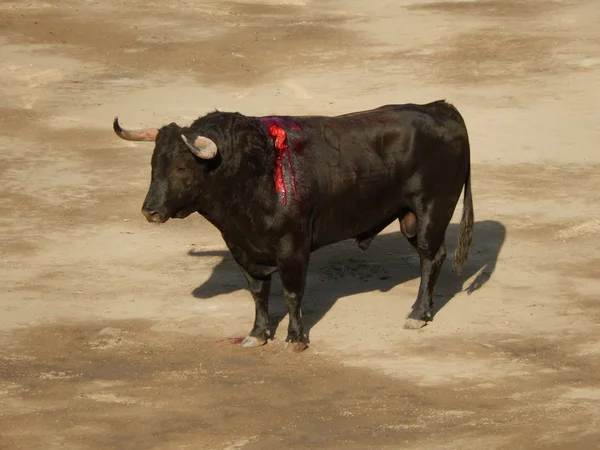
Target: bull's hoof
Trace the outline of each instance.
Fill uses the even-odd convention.
[[[308,346],[306,343],[302,342],[286,342],[285,346],[287,350],[293,353],[299,353],[305,350]]]
[[[404,324],[404,329],[409,329],[413,330],[420,329],[427,325],[427,322],[423,320],[414,319],[410,318],[407,318]]]
[[[248,336],[239,344],[243,347],[248,348],[258,347],[263,345],[267,343],[267,339],[263,337],[264,338],[253,336]]]

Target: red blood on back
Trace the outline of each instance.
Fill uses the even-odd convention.
[[[283,174],[283,159],[287,158],[295,198],[298,199],[296,180],[292,157],[289,146],[287,134],[281,119],[269,118],[264,118],[260,120],[269,127],[269,135],[275,139],[274,145],[278,152],[276,165],[275,178],[275,188],[277,192],[281,194],[283,206],[287,205],[287,195],[288,189]],[[301,140],[294,144],[294,151],[300,152],[304,149],[306,142]],[[285,124],[296,131],[301,129],[297,124],[290,122]]]

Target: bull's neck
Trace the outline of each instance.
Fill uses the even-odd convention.
[[[281,120],[272,118],[259,118],[260,130],[250,132],[258,132],[254,139],[249,139],[243,156],[238,158],[225,150],[222,163],[219,168],[207,174],[205,189],[203,193],[199,211],[205,217],[222,232],[250,220],[251,214],[258,212],[262,214],[273,214],[277,206],[279,188],[278,190],[277,166],[281,163],[276,144],[275,137],[270,134],[270,126],[280,124]],[[298,130],[296,124],[284,124]],[[273,167],[274,172],[265,169],[269,166]]]
[[[258,176],[254,173],[244,173],[247,171],[241,170],[234,175],[219,174],[217,170],[212,175],[213,179],[205,188],[197,211],[222,232],[226,231],[233,223],[237,223],[241,220],[245,221],[251,215],[253,210],[268,210],[269,200],[264,194],[272,190],[275,195],[274,179],[265,175]]]

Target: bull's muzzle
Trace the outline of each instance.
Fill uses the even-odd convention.
[[[158,211],[151,208],[142,207],[142,214],[147,218],[148,222],[155,223],[163,223],[167,221],[168,217],[164,214]]]

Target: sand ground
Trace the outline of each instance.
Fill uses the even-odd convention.
[[[0,448],[5,449],[262,449],[266,448],[421,449],[600,449],[600,165],[598,113],[600,98],[600,6],[596,0],[522,1],[288,0],[272,1],[114,0],[0,0],[0,256]],[[281,322],[275,341],[250,351],[231,344],[229,339],[247,334],[253,321],[253,302],[217,231],[199,215],[154,227],[139,213],[149,182],[152,144],[124,142],[112,134],[111,121],[118,114],[124,127],[159,126],[174,121],[182,125],[215,108],[251,114],[338,114],[394,103],[423,103],[442,98],[456,105],[467,121],[472,147],[475,237],[464,276],[454,277],[447,261],[438,283],[435,320],[421,331],[402,330],[403,320],[415,298],[419,281],[418,258],[393,224],[363,253],[351,242],[340,243],[313,254],[305,303],[311,346],[300,355],[287,353],[282,343],[287,325],[279,283],[274,284],[271,311]],[[460,206],[447,233],[449,254],[455,249]]]

